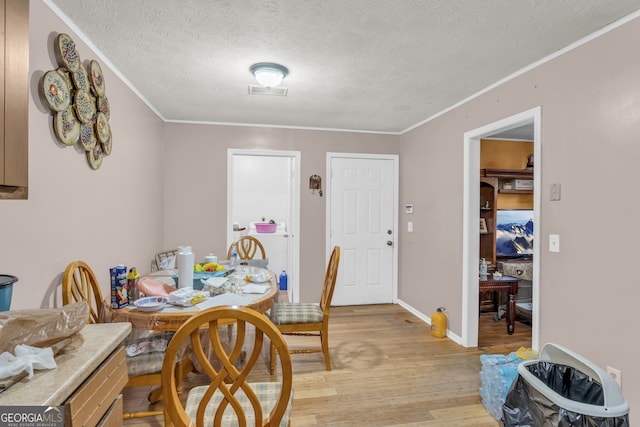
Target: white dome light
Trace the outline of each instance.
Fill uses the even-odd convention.
[[[258,63],[251,66],[250,70],[255,77],[258,83],[265,87],[269,88],[278,86],[282,81],[284,77],[288,75],[288,69],[281,65],[273,63]]]

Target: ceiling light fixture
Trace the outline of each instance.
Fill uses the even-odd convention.
[[[256,63],[250,67],[250,71],[255,77],[258,83],[265,87],[269,88],[277,86],[282,82],[283,78],[287,76],[289,71],[287,68],[279,64],[273,63]]]

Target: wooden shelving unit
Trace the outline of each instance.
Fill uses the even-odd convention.
[[[495,226],[497,193],[498,181],[496,178],[490,178],[480,177],[480,218],[484,220],[487,226],[487,233],[480,233],[480,258],[484,258],[495,266],[496,260],[496,239]]]
[[[496,215],[499,195],[505,194],[516,195],[526,195],[533,194],[533,188],[529,189],[516,189],[516,181],[520,180],[533,182],[533,169],[516,170],[510,169],[482,169],[480,175],[480,199],[479,216],[484,219],[487,225],[487,233],[481,233],[480,238],[480,258],[484,258],[491,264],[496,265]],[[503,188],[506,186],[512,188]]]

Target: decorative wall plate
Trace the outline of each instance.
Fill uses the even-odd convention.
[[[105,94],[104,77],[100,66],[98,62],[91,59],[89,69],[89,77],[94,93],[98,96],[104,96]]]
[[[50,108],[55,111],[65,111],[70,104],[71,100],[69,87],[64,79],[56,70],[46,72],[43,79],[42,88],[43,94]]]
[[[77,71],[81,63],[80,58],[76,50],[75,43],[71,37],[66,34],[62,33],[57,37],[57,43],[58,53],[63,64],[69,71]]]
[[[84,149],[87,151],[93,150],[97,144],[97,140],[94,134],[94,127],[93,123],[80,123],[80,142]]]
[[[105,114],[99,111],[96,116],[95,132],[99,142],[103,143],[106,142],[110,137],[110,127]]]
[[[84,65],[80,64],[77,70],[71,73],[72,78],[74,85],[76,89],[82,89],[90,93],[91,87],[89,80],[88,74]]]
[[[66,110],[57,112],[54,118],[54,129],[56,134],[60,141],[69,146],[73,146],[80,136],[80,123],[75,116],[74,110],[72,106],[68,106]]]
[[[87,91],[79,88],[76,92],[74,99],[74,105],[78,119],[83,123],[90,123],[93,121],[93,117],[96,112],[96,104],[95,100]]]
[[[67,84],[68,86],[71,100],[74,100],[73,99],[75,92],[75,88],[70,73],[66,68],[62,67],[61,67],[56,70],[61,76]]]
[[[104,155],[108,156],[109,155],[111,154],[112,146],[112,137],[110,133],[108,140],[105,142],[101,143],[102,145]]]
[[[103,159],[103,155],[102,148],[100,144],[96,144],[94,148],[86,153],[88,161],[91,167],[95,170],[99,169],[102,163]]]
[[[104,113],[106,115],[107,119],[110,119],[110,108],[108,98],[105,96],[99,96],[97,102],[97,111]]]

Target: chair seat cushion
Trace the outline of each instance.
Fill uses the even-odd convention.
[[[129,377],[131,377],[153,373],[160,373],[164,357],[164,352],[152,352],[150,353],[144,353],[131,357],[127,357],[126,360],[127,368]]]
[[[282,384],[278,382],[260,382],[258,383],[249,383],[249,385],[255,392],[260,402],[263,413],[265,419],[276,404],[279,397]],[[198,405],[207,389],[207,386],[193,387],[189,392],[185,406],[185,411],[194,424],[195,422]],[[248,426],[255,426],[255,415],[250,402],[243,391],[240,389],[236,392],[236,396],[243,409],[246,416]],[[207,406],[205,413],[205,425],[212,425],[216,410],[223,398],[222,392],[216,390],[212,399]],[[239,425],[236,414],[231,405],[228,405],[224,413],[221,426],[232,426],[234,427]],[[293,397],[293,390],[292,392],[285,413],[279,425],[285,427],[289,425],[290,414]]]
[[[323,320],[323,312],[317,304],[309,303],[288,303],[277,303],[272,307],[270,317],[272,321],[276,325],[308,323],[321,323]]]

